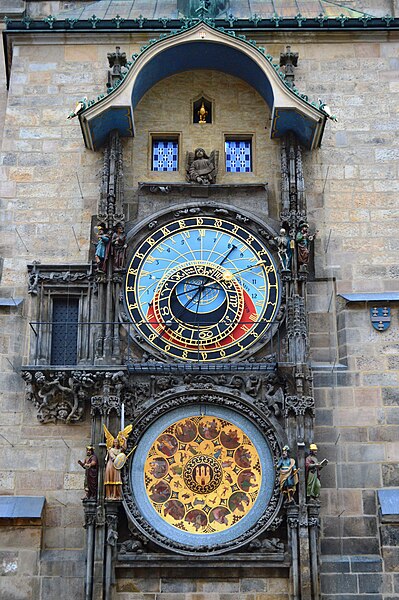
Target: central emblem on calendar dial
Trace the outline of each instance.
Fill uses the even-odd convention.
[[[277,313],[279,301],[279,284],[276,266],[270,252],[260,239],[244,227],[224,219],[203,216],[179,219],[157,229],[137,248],[130,263],[126,279],[125,297],[129,314],[142,336],[154,347],[170,356],[189,361],[215,361],[235,356],[252,345],[268,330]]]

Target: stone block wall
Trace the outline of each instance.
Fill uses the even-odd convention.
[[[366,597],[370,600],[399,598],[396,531],[380,525],[375,498],[376,488],[399,486],[399,432],[398,305],[393,305],[393,323],[385,333],[372,330],[366,305],[348,306],[336,301],[336,292],[398,291],[397,249],[398,129],[399,42],[383,34],[359,34],[276,34],[261,41],[276,58],[288,42],[300,55],[295,84],[313,99],[324,98],[338,118],[338,123],[328,122],[321,149],[303,156],[311,226],[320,230],[315,245],[315,280],[309,288],[309,311],[312,361],[329,364],[328,369],[316,368],[316,437],[320,456],[331,460],[322,475],[322,539],[324,600]],[[16,589],[31,589],[31,598],[64,597],[59,578],[67,576],[74,598],[82,598],[83,517],[81,509],[83,474],[77,463],[90,439],[89,419],[78,425],[38,425],[34,407],[26,401],[18,369],[26,361],[29,332],[30,303],[26,283],[26,264],[36,259],[45,262],[85,262],[88,257],[91,217],[96,211],[102,156],[84,149],[78,122],[65,120],[79,97],[95,97],[105,89],[106,53],[114,49],[115,40],[98,43],[93,40],[48,38],[44,41],[23,39],[15,46],[9,94],[1,93],[0,108],[6,107],[2,144],[0,197],[4,267],[0,288],[1,296],[25,297],[23,307],[0,308],[0,494],[45,494],[47,502],[43,528],[33,546],[16,547],[0,534],[5,570],[0,589],[9,599],[24,597]],[[136,198],[137,182],[149,177],[147,143],[149,130],[181,131],[184,151],[202,145],[211,150],[235,126],[256,132],[257,171],[250,178],[271,183],[271,214],[275,217],[279,188],[278,143],[261,136],[270,115],[257,95],[241,82],[231,91],[233,78],[195,71],[192,91],[182,74],[160,83],[144,97],[137,110],[137,124],[144,124],[135,141],[125,141],[126,200]],[[234,600],[287,599],[285,578],[240,577],[207,583],[200,577],[181,584],[160,576],[152,580],[118,580],[117,597],[121,600],[167,600],[185,595],[185,600]],[[180,106],[203,91],[210,80],[220,110],[216,111],[215,136],[210,135],[205,144],[182,110],[171,115],[172,106],[162,106],[163,97],[173,89]],[[131,54],[143,44],[143,40],[121,40],[122,49]],[[157,107],[157,119],[149,119],[152,108]],[[257,110],[248,115],[249,102]]]
[[[181,181],[185,179],[186,171],[186,152],[193,152],[196,147],[203,147],[208,154],[213,150],[219,151],[219,171],[216,183],[269,183],[269,188],[276,199],[280,177],[280,145],[278,141],[270,141],[270,111],[260,95],[246,83],[235,77],[213,71],[200,70],[191,72],[185,72],[169,77],[153,86],[141,100],[135,112],[135,125],[137,134],[133,141],[132,182],[134,188],[139,181]],[[180,136],[179,161],[179,171],[167,173],[151,171],[151,134],[173,133]],[[253,171],[249,173],[227,173],[225,167],[224,141],[226,136],[235,136],[251,135],[253,156]],[[204,124],[193,124],[192,102],[203,94],[212,100],[212,123]]]
[[[0,596],[6,598],[15,599],[19,598],[29,600],[33,600],[40,597],[40,575],[39,577],[42,528],[40,525],[36,526],[20,526],[11,525],[0,528],[1,543],[0,556]]]
[[[149,578],[147,573],[136,573],[134,578],[130,577],[118,578],[114,595],[114,600],[138,600],[142,595],[148,600],[289,600],[288,577],[277,571],[267,578],[264,573],[260,574],[256,570],[248,569],[233,570],[227,577],[227,572],[217,575],[211,572],[198,573],[198,569],[191,570],[191,576],[180,572],[180,576],[155,571]]]

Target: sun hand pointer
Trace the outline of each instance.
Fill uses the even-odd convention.
[[[239,270],[234,272],[231,272],[227,270],[224,271],[219,278],[209,283],[205,283],[202,288],[207,288],[212,283],[224,281],[231,281],[235,275],[255,268],[261,266],[266,263],[264,262],[266,261],[258,261],[258,262],[245,268]]]

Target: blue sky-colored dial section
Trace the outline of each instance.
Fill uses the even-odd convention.
[[[155,247],[144,262],[139,278],[139,301],[143,308],[152,300],[158,283],[168,270],[174,269],[180,264],[189,263],[193,261],[204,262],[211,262],[224,267],[232,272],[240,284],[254,302],[256,312],[260,314],[268,296],[268,286],[262,265],[256,266],[260,259],[256,252],[243,240],[226,232],[201,227],[178,232],[164,239],[159,245]],[[211,294],[217,290],[209,289],[208,293],[203,295],[202,304],[204,308],[208,300],[213,297],[217,300],[217,294]],[[185,288],[189,294],[190,286],[185,283]],[[183,287],[179,287],[179,291],[183,291]],[[196,288],[191,286],[192,291]]]

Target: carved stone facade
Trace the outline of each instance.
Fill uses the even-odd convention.
[[[81,321],[81,344],[90,349],[81,363],[82,370],[28,367],[22,374],[27,384],[27,396],[37,410],[37,418],[42,423],[72,423],[90,417],[93,443],[103,461],[102,425],[116,429],[127,421],[135,424],[127,452],[134,451],[147,429],[170,412],[201,405],[211,412],[217,407],[228,408],[248,419],[261,433],[273,457],[274,485],[266,507],[254,524],[227,542],[214,541],[203,544],[186,544],[161,534],[142,513],[134,493],[135,483],[129,469],[122,472],[124,507],[128,525],[119,522],[117,504],[104,498],[101,472],[97,506],[91,501],[84,500],[88,571],[86,581],[87,594],[94,594],[93,573],[103,568],[105,598],[111,593],[112,571],[120,561],[158,561],[169,552],[181,554],[182,567],[188,554],[200,561],[228,553],[226,565],[258,554],[258,566],[271,562],[282,567],[292,563],[293,585],[302,598],[311,581],[297,574],[311,555],[312,536],[307,532],[308,542],[298,540],[299,530],[292,529],[291,518],[288,536],[283,501],[275,471],[282,446],[289,443],[301,449],[313,436],[314,404],[311,373],[307,364],[308,343],[304,293],[306,281],[305,272],[298,270],[295,252],[290,271],[285,270],[280,311],[268,334],[255,341],[250,351],[243,348],[238,360],[224,360],[220,364],[172,362],[153,348],[144,337],[137,335],[121,302],[123,275],[117,272],[110,251],[102,257],[101,269],[88,266],[86,272],[61,271],[34,263],[30,268],[29,287],[38,315],[43,313],[43,289],[54,292],[72,284],[84,286],[81,295],[88,314],[97,313],[96,323]],[[123,224],[123,168],[122,147],[118,135],[113,132],[105,152],[97,221],[104,223],[101,235],[117,223]],[[232,206],[215,203],[195,204],[183,209],[174,206],[174,217],[181,220],[193,215],[201,225],[209,214],[243,223],[268,243],[275,253],[275,235],[272,226]],[[290,183],[290,212],[286,213],[282,203],[282,224],[290,223],[290,232],[295,231],[297,219],[307,217],[303,191],[298,191],[296,181],[302,177],[299,147],[292,136],[287,142],[288,155],[296,166],[297,179]],[[167,231],[170,215],[160,210],[137,226],[127,237],[127,243],[137,247],[142,239],[161,227]],[[302,481],[295,510],[307,515],[306,498]],[[45,328],[37,333],[37,348],[43,346],[46,324],[38,323]],[[318,572],[308,568],[309,576],[318,582]],[[305,516],[299,525],[307,530],[309,523]],[[303,470],[304,450],[297,456]],[[301,543],[301,553],[289,552]],[[33,352],[33,363],[43,361]],[[112,238],[108,233],[106,243],[110,248]],[[282,165],[283,173],[288,162],[284,159]],[[92,561],[93,551],[98,557]],[[311,566],[317,569],[317,560]]]

